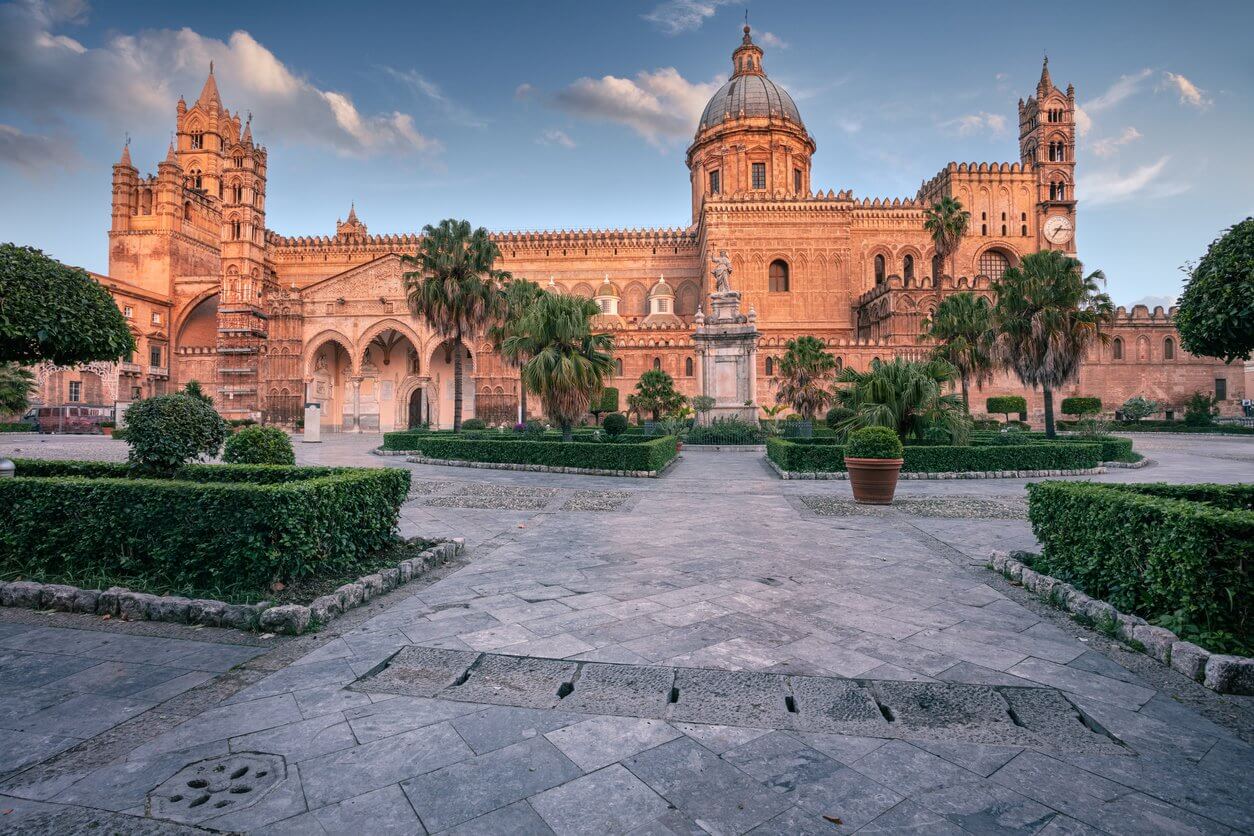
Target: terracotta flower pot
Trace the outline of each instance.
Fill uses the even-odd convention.
[[[855,458],[845,456],[844,461],[846,465],[855,501],[864,504],[886,505],[892,502],[903,459]]]
[[[114,429],[113,427],[102,427],[102,432],[104,436],[110,437],[113,435]]]

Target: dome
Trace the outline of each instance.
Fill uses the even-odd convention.
[[[607,274],[602,283],[598,288],[594,297],[620,297],[620,292],[617,286],[610,281]]]
[[[652,286],[649,292],[649,297],[664,296],[674,296],[674,291],[670,284],[660,275],[659,280]]]
[[[793,122],[800,128],[805,129],[798,108],[788,92],[764,75],[740,75],[732,78],[717,91],[706,106],[699,125],[699,130],[704,130],[718,125],[729,119],[744,117],[775,118]]]

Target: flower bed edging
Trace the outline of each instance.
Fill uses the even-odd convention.
[[[1212,653],[1191,642],[1183,641],[1170,630],[1151,625],[1143,618],[1118,612],[1111,604],[1091,597],[1067,583],[1035,571],[1008,552],[995,551],[990,554],[993,569],[1046,601],[1089,622],[1099,631],[1109,633],[1189,678],[1219,693],[1254,696],[1254,658]]]
[[[902,472],[898,475],[900,480],[957,480],[1015,478],[1035,478],[1057,476],[1094,475],[1107,473],[1105,462],[1101,467],[1070,470],[965,471],[953,472]],[[772,459],[765,457],[765,462],[784,480],[848,480],[848,473],[844,471],[785,471]]]
[[[482,462],[454,459],[437,459],[424,457],[420,455],[411,455],[405,460],[412,463],[441,466],[535,472],[607,476],[631,478],[657,478],[665,474],[682,456],[678,454],[659,470],[651,471],[622,470],[551,466],[546,465],[490,462]]]
[[[114,586],[104,591],[84,589],[64,584],[45,584],[29,581],[0,582],[0,605],[116,617],[126,620],[146,620],[247,630],[260,629],[267,632],[296,635],[326,624],[344,613],[419,576],[424,572],[442,565],[464,552],[464,537],[442,542],[395,566],[342,585],[331,594],[318,597],[307,605],[289,604],[276,606],[264,601],[252,605],[234,604],[208,599],[190,599],[179,596],[159,596]]]

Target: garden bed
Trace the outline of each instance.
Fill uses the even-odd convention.
[[[1102,445],[1076,442],[1060,443],[1041,443],[958,446],[936,445],[907,445],[904,450],[901,478],[1016,478],[1065,475],[1085,475],[1103,472]],[[830,438],[788,439],[771,438],[767,442],[767,459],[783,478],[818,478],[847,479],[843,446]]]
[[[509,469],[543,470],[630,476],[657,476],[674,460],[677,454],[677,440],[672,436],[649,437],[639,436],[621,436],[616,440],[562,442],[559,438],[528,439],[520,436],[504,439],[424,433],[389,433],[384,436],[383,452],[405,450],[418,454],[412,459],[423,463],[471,466],[499,466]]]

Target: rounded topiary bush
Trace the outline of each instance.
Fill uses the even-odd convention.
[[[849,440],[845,447],[845,456],[851,458],[896,459],[902,458],[903,446],[896,432],[888,427],[872,426],[859,429],[850,434]]]
[[[628,419],[621,413],[615,412],[606,416],[603,421],[603,427],[606,433],[612,437],[616,437],[625,432],[628,426]]]
[[[204,457],[213,457],[221,449],[227,430],[226,424],[213,408],[202,400],[183,394],[171,394],[144,399],[133,404],[126,412],[126,440],[130,447],[128,460],[133,467],[151,474],[168,475],[185,463]]]
[[[1096,397],[1076,396],[1064,398],[1061,403],[1060,409],[1063,414],[1075,416],[1093,415],[1102,412],[1102,401]]]
[[[295,465],[294,453],[289,437],[283,430],[273,427],[248,426],[241,429],[226,440],[222,461],[231,464]]]
[[[486,422],[481,419],[475,418],[471,418],[462,422],[461,427],[461,431],[482,431],[487,429]]]
[[[852,417],[855,413],[853,410],[842,406],[835,406],[828,410],[825,416],[825,422],[828,428],[835,430],[842,423]]]
[[[1022,396],[993,396],[986,399],[986,412],[993,414],[999,414],[1022,413],[1027,411],[1026,399]]]

